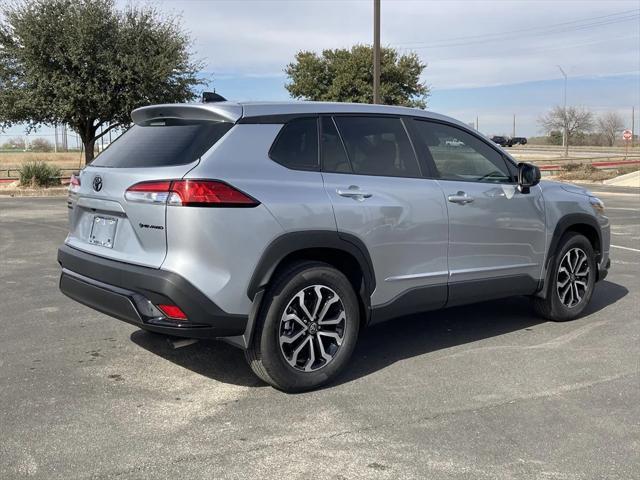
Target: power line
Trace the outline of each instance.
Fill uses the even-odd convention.
[[[561,23],[545,26],[541,26],[503,32],[461,37],[457,37],[431,42],[396,43],[397,46],[405,46],[414,45],[413,49],[465,46],[472,44],[486,43],[490,42],[501,41],[511,38],[530,37],[589,29],[608,25],[636,20],[640,17],[640,9],[635,9],[615,14]],[[613,18],[603,19],[606,17],[614,17],[618,18]],[[628,14],[633,12],[633,16]]]

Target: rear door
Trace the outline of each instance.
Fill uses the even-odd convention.
[[[190,119],[185,115],[181,118],[162,118],[162,111],[158,110],[155,118],[148,118],[133,126],[97,157],[92,164],[83,169],[80,175],[80,189],[70,215],[70,232],[66,243],[76,248],[98,255],[130,263],[159,268],[166,256],[166,198],[159,196],[126,200],[125,196],[127,189],[141,182],[180,179],[196,165],[201,157],[232,127],[233,123],[214,119]]]
[[[531,188],[530,193],[524,194],[518,190],[513,172],[500,152],[483,140],[456,126],[434,121],[414,120],[418,146],[429,160],[447,199],[449,218],[449,244],[448,261],[450,273],[449,286],[449,306],[513,294],[532,294],[540,277],[545,250],[545,220],[544,203],[539,186]]]
[[[377,321],[376,310],[389,308],[388,317],[422,309],[437,308],[443,305],[446,299],[447,263],[447,215],[442,192],[436,181],[423,178],[420,167],[402,119],[398,117],[372,116],[338,116],[321,118],[321,154],[324,184],[333,207],[339,232],[352,235],[363,241],[371,256],[376,278],[376,287],[371,300],[374,311],[373,321]],[[396,302],[409,292],[413,292],[412,299]],[[407,306],[407,312],[396,310],[398,305]]]

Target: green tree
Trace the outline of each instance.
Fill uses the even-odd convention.
[[[93,161],[95,141],[114,127],[123,128],[130,124],[130,111],[140,106],[156,103],[183,102],[194,98],[194,87],[201,83],[197,75],[201,65],[191,59],[189,49],[190,41],[175,18],[165,18],[152,8],[129,7],[121,11],[115,9],[114,0],[18,0],[0,7],[0,128],[25,122],[29,131],[43,124],[67,124],[78,133],[84,145],[86,163]]]
[[[293,98],[317,101],[328,101],[366,103],[371,103],[373,98],[373,48],[367,45],[357,45],[349,49],[323,50],[321,55],[308,51],[301,51],[296,54],[295,61],[287,65],[285,71],[290,82],[284,85]],[[415,53],[400,55],[394,48],[383,48],[381,52],[381,100],[382,104],[410,106],[425,108],[429,90],[426,84],[420,81],[420,76],[426,67]]]

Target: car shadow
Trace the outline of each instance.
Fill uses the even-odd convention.
[[[401,360],[439,350],[517,331],[531,328],[546,321],[534,315],[527,297],[514,297],[506,299],[418,314],[389,321],[363,331],[346,371],[326,388],[355,380],[385,368]],[[131,334],[131,340],[143,348],[186,369],[221,382],[244,386],[266,386],[250,370],[240,349],[219,341],[204,341],[179,349],[173,349],[165,336],[139,330]],[[585,311],[585,315],[593,314],[618,301],[628,294],[628,290],[619,284],[603,281],[597,285],[591,302]]]
[[[131,334],[130,339],[135,343],[146,350],[184,368],[196,373],[221,382],[242,386],[260,387],[267,385],[255,376],[246,362],[242,350],[220,341],[210,340],[202,340],[194,344],[175,349],[170,344],[167,336],[142,330],[137,330]]]
[[[366,376],[402,360],[427,353],[473,342],[521,330],[527,330],[547,321],[536,316],[530,305],[530,299],[526,297],[513,297],[504,299],[424,313],[386,322],[364,331],[360,338],[348,367],[333,385],[344,383]],[[597,312],[610,305],[615,303],[628,294],[628,289],[615,283],[604,281],[597,285],[593,297],[584,314],[589,315]]]

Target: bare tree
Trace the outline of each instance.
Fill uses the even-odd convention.
[[[567,158],[569,145],[572,139],[579,135],[593,130],[594,126],[594,121],[592,112],[582,107],[567,107],[566,109],[561,106],[555,106],[553,109],[541,117],[538,121],[541,126],[546,133],[559,130],[566,132],[565,150],[564,154]]]
[[[597,129],[607,143],[608,146],[613,146],[617,137],[624,130],[624,121],[621,115],[616,112],[608,112],[597,118]]]

